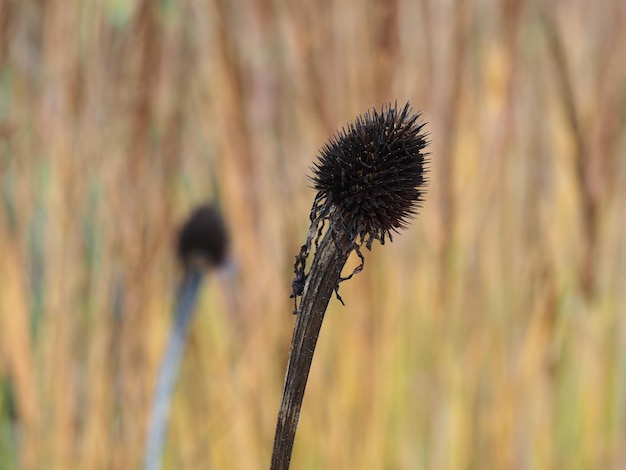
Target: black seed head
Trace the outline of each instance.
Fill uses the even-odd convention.
[[[201,206],[194,211],[181,229],[178,239],[177,252],[180,262],[186,267],[198,260],[210,266],[219,266],[225,261],[228,250],[228,236],[225,224],[218,209],[208,204]]]
[[[378,110],[367,111],[343,128],[322,147],[319,161],[314,164],[312,181],[318,193],[318,216],[337,218],[353,241],[359,244],[367,241],[368,248],[375,238],[384,243],[385,237],[406,227],[408,220],[415,216],[424,196],[428,158],[424,151],[428,143],[419,112],[412,114],[409,102],[401,110],[389,104]]]

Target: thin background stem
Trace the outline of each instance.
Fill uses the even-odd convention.
[[[161,466],[161,453],[164,445],[172,395],[178,374],[188,329],[200,287],[203,276],[201,271],[190,269],[186,274],[181,287],[176,305],[175,322],[170,337],[168,347],[161,366],[153,401],[144,462],[144,469],[149,470],[158,470]]]

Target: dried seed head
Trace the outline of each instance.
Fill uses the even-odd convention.
[[[317,199],[319,215],[326,217],[338,216],[337,221],[341,223],[352,241],[359,245],[366,241],[368,249],[375,238],[384,243],[385,237],[406,227],[408,220],[415,216],[423,198],[426,181],[425,174],[428,154],[423,151],[428,143],[423,128],[426,123],[419,121],[420,113],[411,114],[411,107],[408,102],[400,111],[396,104],[383,106],[380,112],[375,109],[366,112],[340,131],[323,146],[319,160],[314,166],[313,184],[318,193]]]
[[[218,209],[212,205],[208,204],[199,207],[193,212],[181,229],[178,240],[177,251],[179,259],[185,268],[196,262],[210,266],[218,266],[224,263],[228,250],[228,236],[225,224]]]
[[[339,279],[335,288],[338,299],[338,285],[363,269],[364,257],[360,249],[363,244],[369,249],[375,239],[384,245],[387,235],[392,240],[392,234],[406,227],[408,220],[415,216],[424,196],[428,159],[425,149],[428,144],[427,135],[423,130],[425,123],[419,120],[420,112],[412,114],[409,102],[400,111],[396,104],[383,106],[379,112],[375,109],[366,112],[340,131],[323,146],[318,162],[314,164],[312,181],[317,193],[310,215],[311,222],[305,243],[296,257],[291,297],[295,299],[295,309],[297,313],[297,298],[303,295],[308,275],[305,271],[306,262],[314,242],[317,247],[326,222],[334,241],[344,252],[354,250],[362,261],[348,277]]]

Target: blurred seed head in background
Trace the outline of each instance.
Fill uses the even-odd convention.
[[[224,264],[228,255],[229,239],[226,227],[219,209],[211,204],[205,204],[194,210],[182,227],[179,234],[177,246],[177,252],[179,260],[184,267],[197,264],[209,267],[218,267]]]

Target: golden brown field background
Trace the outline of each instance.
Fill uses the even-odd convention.
[[[626,469],[626,2],[619,0],[538,1],[326,0],[303,2],[274,0],[76,1],[0,0],[0,469],[130,469],[140,467],[152,391],[170,323],[173,297],[180,274],[172,251],[176,229],[196,203],[218,200],[232,231],[234,269],[209,276],[194,319],[174,399],[165,456],[166,468],[268,469],[293,320],[289,298],[293,260],[305,238],[313,195],[307,176],[318,149],[334,131],[366,109],[387,101],[411,101],[429,123],[432,159],[429,190],[421,215],[391,244],[374,246],[362,273],[340,287],[347,307],[332,299],[314,359],[292,462],[295,469]]]

